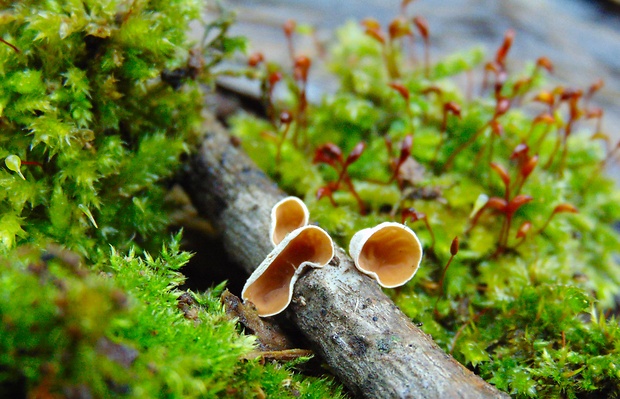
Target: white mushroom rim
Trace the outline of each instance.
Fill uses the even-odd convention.
[[[286,236],[284,240],[278,244],[247,280],[241,294],[243,300],[252,302],[256,307],[259,316],[264,317],[276,315],[284,310],[291,302],[294,285],[306,266],[318,268],[327,265],[333,257],[335,251],[333,241],[325,231],[317,226],[309,225],[295,230]]]
[[[423,255],[422,245],[414,232],[405,225],[392,222],[384,222],[372,228],[363,229],[355,234],[351,240],[349,247],[349,252],[358,270],[375,278],[382,287],[389,288],[397,287],[405,284],[414,276],[418,269]]]
[[[291,196],[283,199],[274,205],[271,212],[270,238],[274,246],[281,242],[288,234],[295,230],[308,224],[309,218],[309,212],[305,203],[296,197]]]

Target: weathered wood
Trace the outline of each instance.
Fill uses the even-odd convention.
[[[304,274],[296,283],[292,305],[286,310],[286,315],[313,345],[314,349],[348,388],[359,397],[376,398],[483,398],[507,397],[464,367],[443,351],[423,332],[411,322],[381,290],[375,281],[357,271],[348,255],[339,247],[332,262],[323,269],[313,269]],[[197,209],[219,228],[227,251],[250,274],[273,248],[268,234],[271,207],[284,196],[283,192],[258,169],[222,129],[211,125],[200,151],[190,159],[183,173],[182,183]]]

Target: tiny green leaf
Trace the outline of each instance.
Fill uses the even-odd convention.
[[[78,207],[89,219],[96,229],[98,226],[92,214],[88,208],[84,205],[83,204],[79,204]]]
[[[22,179],[26,180],[20,169],[21,165],[21,160],[19,156],[15,155],[10,155],[5,158],[5,164],[9,170],[16,172]]]
[[[476,200],[473,208],[469,216],[471,218],[472,218],[485,206],[489,199],[488,195],[481,193]]]

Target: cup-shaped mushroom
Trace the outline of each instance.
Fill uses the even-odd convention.
[[[391,222],[384,222],[372,228],[363,229],[355,234],[350,243],[349,252],[358,270],[375,278],[382,287],[389,288],[397,287],[405,284],[414,276],[419,267],[423,252],[421,244],[415,233],[405,225]]]
[[[296,197],[291,196],[285,198],[274,205],[272,209],[271,216],[270,237],[274,246],[280,243],[286,236],[288,234],[295,230],[308,224],[309,216],[309,212],[303,201]]]
[[[278,244],[247,280],[241,294],[242,298],[246,301],[251,301],[256,307],[259,316],[265,317],[280,313],[291,303],[294,285],[304,268],[308,266],[313,267],[322,267],[329,263],[334,255],[334,248],[333,241],[327,233],[317,226],[309,225],[295,230],[286,236],[284,240]]]

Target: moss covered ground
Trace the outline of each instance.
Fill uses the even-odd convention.
[[[620,378],[619,334],[616,299],[620,286],[617,261],[618,235],[612,226],[620,217],[620,192],[604,171],[618,147],[599,126],[603,112],[590,104],[601,83],[583,88],[547,85],[544,78],[554,69],[551,60],[541,57],[522,71],[512,71],[508,59],[513,36],[510,30],[493,55],[474,49],[431,62],[425,60],[423,43],[433,38],[422,16],[400,16],[385,28],[372,19],[342,27],[328,59],[341,87],[316,105],[307,102],[306,90],[313,59],[292,53],[293,66],[270,64],[268,55],[252,55],[248,73],[261,81],[267,120],[239,114],[232,122],[232,130],[255,161],[287,191],[304,199],[315,219],[345,248],[355,231],[388,220],[406,223],[416,231],[425,246],[425,256],[418,275],[403,288],[387,291],[394,301],[448,352],[491,383],[517,397],[597,397],[618,395]],[[204,292],[182,290],[183,268],[191,256],[180,249],[180,235],[168,232],[170,220],[164,196],[181,159],[200,141],[204,89],[213,83],[217,62],[245,46],[245,40],[226,33],[233,20],[225,11],[204,24],[207,33],[200,43],[187,40],[187,24],[204,18],[200,1],[89,1],[4,1],[0,14],[0,192],[0,396],[40,398],[81,397],[344,397],[341,386],[328,377],[307,377],[297,371],[297,362],[283,364],[244,359],[254,348],[254,337],[243,334],[225,315],[219,301],[223,283]],[[483,75],[473,91],[460,89],[454,77]],[[305,31],[288,22],[283,29],[289,38]]]
[[[179,271],[192,255],[180,249],[180,234],[169,234],[170,216],[164,198],[170,181],[185,155],[199,142],[205,89],[212,85],[215,76],[212,69],[220,60],[244,46],[245,40],[226,34],[233,19],[225,12],[206,15],[202,1],[86,1],[29,1],[0,2],[0,187],[0,397],[75,398],[137,397],[141,398],[270,397],[340,398],[342,389],[328,378],[307,377],[295,371],[297,362],[283,364],[244,359],[255,349],[255,338],[245,334],[225,314],[219,299],[223,284],[201,293],[180,289],[185,278]],[[187,36],[187,26],[202,21],[207,34],[201,42],[191,42]]]
[[[487,56],[478,47],[431,62],[425,55],[432,30],[421,16],[406,15],[406,11],[384,27],[371,18],[341,27],[326,62],[339,80],[339,88],[316,105],[306,102],[306,90],[313,60],[292,50],[292,65],[281,66],[270,62],[268,53],[249,57],[255,76],[263,82],[267,120],[242,114],[232,119],[232,130],[256,163],[290,193],[305,199],[315,220],[346,248],[354,232],[388,220],[405,223],[416,231],[426,249],[422,265],[411,283],[386,293],[447,352],[494,385],[516,397],[581,397],[617,395],[620,380],[619,333],[616,298],[620,287],[618,259],[619,237],[613,226],[620,216],[620,191],[604,171],[619,147],[601,128],[602,111],[590,103],[603,82],[581,88],[545,83],[553,70],[553,61],[541,56],[521,71],[511,70],[510,50],[515,34],[509,30],[495,52]],[[283,29],[287,40],[305,32],[290,21]]]

